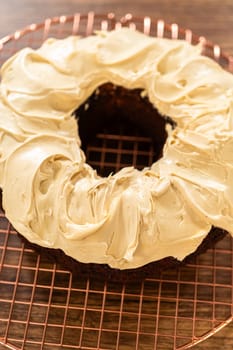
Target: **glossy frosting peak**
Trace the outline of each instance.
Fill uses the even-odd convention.
[[[7,216],[15,228],[31,242],[50,248],[60,248],[68,255],[82,262],[106,263],[115,268],[124,269],[137,267],[170,256],[181,259],[196,250],[213,225],[223,228],[233,234],[233,77],[212,60],[201,55],[201,45],[193,46],[184,41],[155,38],[124,28],[110,32],[99,32],[86,38],[72,36],[63,40],[49,39],[37,50],[26,48],[14,55],[2,66],[1,73],[2,79],[0,89],[0,130],[1,134],[0,183],[3,190],[3,205]],[[162,114],[171,117],[176,124],[176,128],[170,131],[164,149],[163,157],[149,168],[139,171],[130,166],[106,178],[101,177],[86,163],[73,113],[99,86],[107,82],[130,89],[139,88],[144,90],[150,101]]]

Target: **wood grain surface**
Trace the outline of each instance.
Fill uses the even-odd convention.
[[[195,0],[191,1],[185,0],[158,0],[140,0],[111,0],[107,1],[99,0],[93,1],[81,0],[77,1],[73,0],[0,0],[0,38],[31,23],[36,23],[41,22],[48,17],[58,16],[64,14],[68,15],[77,12],[86,13],[90,11],[94,11],[98,13],[114,12],[117,16],[122,16],[127,13],[131,13],[134,15],[150,15],[151,17],[164,19],[168,23],[178,23],[181,27],[188,28],[198,35],[203,35],[215,43],[220,45],[225,51],[233,55],[233,0]],[[220,349],[229,350],[233,350],[233,324],[230,324],[213,336],[195,347],[196,350],[216,350]],[[0,345],[0,349],[6,348]]]

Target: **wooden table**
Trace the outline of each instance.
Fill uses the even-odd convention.
[[[142,1],[138,0],[110,0],[108,1],[100,0],[93,1],[85,0],[7,0],[2,0],[0,4],[0,38],[28,24],[40,22],[46,18],[64,14],[68,15],[77,12],[86,13],[93,10],[97,13],[115,12],[119,16],[129,13],[136,15],[149,15],[156,18],[161,18],[170,23],[177,23],[182,27],[189,28],[198,35],[202,35],[219,45],[226,51],[233,54],[233,4],[232,0],[195,0],[191,1],[183,0],[146,0]],[[229,350],[233,348],[233,324],[230,324],[208,340],[194,348],[198,350],[205,349],[219,350],[218,349]]]

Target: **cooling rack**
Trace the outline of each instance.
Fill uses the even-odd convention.
[[[0,214],[0,344],[9,349],[51,350],[66,349],[98,349],[102,350],[119,349],[163,349],[167,350],[187,349],[208,338],[233,320],[233,239],[228,235],[212,248],[192,260],[189,264],[165,271],[156,277],[146,279],[141,282],[118,283],[80,276],[74,279],[71,273],[42,254],[38,253],[24,245],[4,215],[2,208]],[[77,13],[72,16],[62,16],[46,20],[40,24],[33,24],[0,40],[0,64],[22,47],[28,46],[36,48],[49,36],[61,38],[71,34],[89,35],[96,29],[112,29],[124,25],[159,37],[182,38],[192,43],[203,41],[204,53],[218,61],[227,69],[233,70],[233,59],[222,52],[219,46],[208,42],[205,38],[194,36],[191,30],[183,30],[176,24],[168,25],[162,20],[156,20],[149,17],[136,18],[128,14],[118,20],[113,14],[101,15],[90,13],[85,15]],[[124,134],[105,131],[97,134],[95,142],[87,147],[87,159],[99,172],[116,171],[127,164],[132,164],[138,168],[151,164],[154,152],[152,140],[145,135],[132,133]]]

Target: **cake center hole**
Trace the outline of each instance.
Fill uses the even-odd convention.
[[[88,164],[97,170],[98,174],[102,176],[107,176],[111,173],[114,173],[127,166],[133,166],[139,170],[151,165],[162,156],[162,150],[167,138],[166,125],[169,121],[162,117],[140,90],[129,90],[109,83],[101,86],[95,92],[86,102],[77,109],[75,113],[78,120],[79,132],[82,143],[82,148],[85,152]]]

